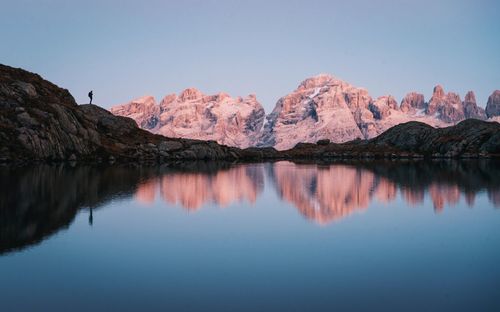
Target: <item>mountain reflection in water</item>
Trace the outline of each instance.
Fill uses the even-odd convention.
[[[198,162],[156,167],[94,166],[43,165],[35,167],[15,168],[0,168],[0,185],[2,192],[0,199],[0,253],[31,245],[70,225],[78,211],[83,208],[97,209],[113,199],[133,197],[144,204],[153,203],[157,197],[169,204],[178,204],[190,211],[195,211],[210,203],[224,207],[236,202],[245,201],[254,204],[266,186],[276,191],[281,199],[290,203],[306,218],[325,225],[359,210],[367,209],[374,200],[385,204],[395,200],[398,194],[410,205],[422,205],[426,196],[430,198],[436,212],[440,212],[444,207],[458,203],[462,196],[469,206],[473,208],[477,192],[487,192],[488,199],[494,207],[500,207],[500,168],[498,161],[481,161],[399,162],[384,162],[380,161],[324,164],[298,164],[286,162],[255,164],[202,163]]]
[[[264,172],[262,164],[237,166],[225,170],[221,170],[214,172],[174,172],[170,174],[165,174],[141,183],[138,187],[135,195],[137,200],[146,204],[153,203],[158,191],[164,201],[170,204],[180,204],[188,210],[197,210],[204,205],[211,202],[223,207],[235,202],[246,200],[251,203],[255,203],[258,194],[262,192],[264,185]]]

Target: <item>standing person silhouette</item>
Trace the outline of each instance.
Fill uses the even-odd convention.
[[[88,104],[92,104],[93,95],[93,91],[91,90],[88,94],[89,99],[90,97],[90,103]]]

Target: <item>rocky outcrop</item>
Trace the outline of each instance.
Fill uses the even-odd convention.
[[[424,99],[424,95],[419,93],[413,92],[411,92],[406,95],[401,102],[400,109],[403,113],[413,113],[417,112],[417,111],[421,113],[425,111],[427,107],[427,104]]]
[[[485,122],[473,119],[467,119],[454,126],[437,129],[421,123],[413,122],[402,124],[392,128],[368,143],[378,146],[385,146],[394,147],[400,150],[408,152],[414,152],[423,155],[437,155],[452,156],[480,154],[500,154],[500,124]]]
[[[473,91],[468,91],[465,97],[463,104],[463,106],[465,118],[471,118],[484,120],[486,117],[485,110],[482,108],[477,106],[476,101],[475,95]]]
[[[161,134],[169,137],[208,140],[213,140],[225,145],[243,148],[255,145],[264,121],[265,114],[264,110],[253,94],[245,98],[238,97],[234,98],[225,93],[221,93],[214,95],[206,95],[194,88],[190,88],[183,91],[179,96],[172,94],[165,96],[159,105],[152,96],[143,97],[126,104],[112,107],[111,112],[116,115],[133,118],[141,128],[157,134]]]
[[[497,117],[495,116],[500,116],[500,90],[496,90],[489,96],[488,101],[486,107],[486,114],[488,118]]]
[[[339,144],[331,143],[327,145],[311,144],[297,144],[294,148],[280,153],[287,158],[294,159],[302,158],[307,159],[336,158],[426,158],[489,157],[500,157],[500,124],[496,122],[489,122],[473,119],[467,119],[453,126],[442,128],[435,128],[427,124],[419,122],[409,122],[395,126],[373,139],[364,141],[360,140]]]
[[[452,123],[460,121],[465,119],[464,108],[463,110],[462,102],[459,95],[455,93],[450,92],[445,94],[443,87],[441,85],[437,85],[434,89],[433,94],[428,104],[426,111],[427,115],[434,115],[438,118],[448,123]]]
[[[43,79],[38,75],[23,70],[0,65],[0,149],[0,162],[48,160],[58,161],[63,160],[90,160],[95,161],[122,160],[159,161],[171,159],[236,159],[242,157],[243,152],[238,149],[220,145],[213,141],[204,141],[167,138],[138,128],[133,119],[117,116],[95,105],[77,105],[70,93]],[[145,98],[131,106],[135,111],[136,116],[140,116],[142,124],[155,124],[148,114],[156,109],[150,98]],[[184,99],[193,99],[200,96],[189,89],[180,96]],[[260,157],[264,152],[260,151],[254,155],[251,150],[245,154]],[[237,113],[234,118],[239,122],[240,118]],[[228,125],[228,131],[232,130]]]
[[[391,115],[391,111],[394,110],[398,110],[398,105],[395,99],[391,96],[382,96],[378,98],[373,102],[369,104],[369,108],[372,113],[374,117],[374,118],[378,120],[383,119]]]

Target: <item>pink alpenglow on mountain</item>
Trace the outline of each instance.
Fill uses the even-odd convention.
[[[206,95],[194,88],[190,88],[183,91],[179,96],[172,94],[165,96],[158,105],[154,98],[150,96],[140,98],[123,105],[119,105],[111,108],[111,112],[116,115],[129,117],[135,120],[140,127],[155,133],[171,137],[207,140],[214,140],[221,144],[243,148],[256,145],[264,120],[265,113],[263,108],[254,95],[250,95],[245,98],[238,97],[234,98],[225,93],[221,93],[214,95]]]
[[[160,112],[160,107],[156,103],[154,97],[150,96],[145,96],[134,100],[126,105],[122,105],[116,106],[111,108],[111,112],[116,115],[128,117],[134,119],[139,127],[148,130],[155,129],[158,124],[158,119]]]
[[[354,110],[366,110],[371,99],[366,90],[356,88],[330,75],[321,75],[307,79],[301,83],[295,91],[279,99],[273,111],[267,118],[267,122],[263,130],[260,146],[272,146],[280,150],[291,148],[300,142],[315,142],[321,139],[329,139],[333,142],[344,142],[364,137],[355,119]]]
[[[407,95],[400,106],[392,96],[381,96],[374,101],[366,89],[355,87],[330,75],[323,74],[304,80],[296,90],[278,100],[274,110],[267,118],[267,122],[264,127],[259,146],[272,146],[279,150],[290,149],[298,143],[305,142],[314,143],[320,140],[325,139],[338,143],[359,139],[368,139],[376,136],[395,125],[413,120],[420,121],[435,126],[444,126],[448,124],[436,116],[426,114],[426,104],[422,95],[413,92]]]
[[[425,111],[426,107],[426,104],[424,100],[424,95],[419,93],[413,92],[411,92],[406,95],[401,102],[400,109],[403,113],[415,113],[415,112],[420,110],[421,112]]]
[[[264,123],[265,111],[254,96],[232,98],[224,93],[208,96],[193,88],[184,90],[179,96],[174,94],[168,95],[158,104],[149,96],[137,99],[127,104],[114,107],[110,110],[114,114],[133,118],[141,128],[170,137],[177,137],[207,140],[215,140],[221,144],[243,148],[255,146],[262,147],[273,147],[279,150],[290,149],[298,143],[315,143],[320,140],[328,140],[336,144],[358,139],[370,139],[399,124],[411,121],[419,121],[435,127],[445,127],[453,125],[467,118],[486,119],[493,121],[500,121],[500,91],[496,90],[489,98],[486,111],[477,105],[474,93],[470,90],[462,101],[458,94],[451,92],[446,93],[441,85],[435,85],[431,99],[427,103],[422,93],[410,92],[404,97],[399,105],[396,99],[389,94],[373,99],[366,89],[357,87],[325,73],[305,80],[295,90],[279,99]]]
[[[459,95],[455,93],[450,92],[445,94],[442,86],[438,85],[434,88],[435,89],[427,107],[427,114],[431,115],[435,114],[438,118],[448,123],[454,123],[465,119],[465,115],[463,105]]]

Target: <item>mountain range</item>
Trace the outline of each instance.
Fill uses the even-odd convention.
[[[254,96],[234,98],[222,93],[214,96],[206,96],[194,89],[187,89],[179,95],[168,96],[158,107],[153,98],[143,98],[141,102],[113,109],[131,113],[137,122],[130,118],[115,115],[100,107],[90,104],[78,105],[68,90],[61,88],[33,73],[0,64],[0,163],[16,163],[76,161],[91,162],[142,162],[169,163],[173,161],[203,159],[241,161],[256,161],[285,159],[416,158],[471,158],[500,157],[500,123],[471,118],[453,123],[475,113],[484,118],[483,111],[477,106],[471,92],[462,103],[459,97],[451,93],[445,94],[441,87],[437,87],[429,103],[423,102],[421,95],[409,94],[399,107],[393,97],[382,97],[373,101],[367,92],[325,75],[306,80],[291,94],[280,99],[274,111],[266,119],[264,111]],[[490,98],[484,114],[492,120],[498,120],[500,92],[496,91]],[[139,128],[137,124],[165,132],[168,136],[157,135]],[[428,123],[450,126],[433,128]],[[397,124],[412,118],[418,120]],[[194,135],[198,140],[186,138]],[[251,146],[243,149],[234,146]],[[375,137],[367,140],[357,139]]]
[[[356,87],[330,75],[322,74],[303,80],[295,90],[279,99],[271,113],[266,116],[265,111],[254,95],[234,98],[225,93],[206,95],[194,88],[185,89],[179,95],[171,94],[164,97],[158,104],[153,96],[142,97],[125,104],[112,107],[111,112],[116,115],[133,118],[140,128],[169,137],[208,140],[214,140],[221,144],[240,148],[255,147],[273,147],[279,150],[290,149],[298,143],[313,143],[326,139],[334,143],[341,143],[358,139],[372,139],[395,125],[412,121],[419,121],[438,128],[451,126],[467,118],[500,121],[500,90],[496,90],[490,95],[485,109],[477,105],[474,92],[469,90],[463,101],[457,93],[450,92],[446,93],[441,85],[434,86],[432,97],[426,102],[423,94],[415,92],[408,93],[399,104],[393,96],[389,95],[372,98],[366,89]]]

